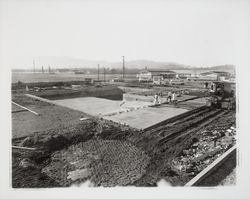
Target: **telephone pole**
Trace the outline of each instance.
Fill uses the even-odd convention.
[[[125,77],[125,56],[123,56],[123,80]]]
[[[33,73],[35,73],[35,60],[33,60]]]

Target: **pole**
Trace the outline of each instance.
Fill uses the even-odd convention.
[[[33,71],[35,74],[35,60],[33,60]]]
[[[125,57],[123,55],[123,80],[125,77]]]
[[[98,65],[98,82],[99,80],[99,63]]]
[[[28,150],[36,150],[36,148],[24,147],[16,146],[12,146],[13,149],[17,149]]]
[[[20,105],[12,101],[12,103],[16,105],[17,106],[29,111],[30,112],[36,115],[39,115],[37,112],[33,111],[30,109]]]

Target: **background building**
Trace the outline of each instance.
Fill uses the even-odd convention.
[[[147,69],[149,70],[144,70],[139,72],[138,76],[139,80],[139,82],[144,82],[153,81],[153,77],[155,76],[160,77],[163,79],[175,79],[176,77],[176,72],[168,70],[159,70]]]
[[[215,81],[216,80],[221,81],[229,79],[231,75],[229,72],[219,71],[210,71],[208,72],[200,73],[199,79],[206,80],[211,80]]]

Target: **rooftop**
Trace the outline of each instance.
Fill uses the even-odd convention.
[[[221,71],[210,71],[201,73],[199,74],[203,75],[216,74],[231,74],[229,72]]]
[[[168,73],[177,73],[175,72],[170,70],[162,69],[145,69],[142,71],[140,72],[156,72],[163,73],[161,72]]]

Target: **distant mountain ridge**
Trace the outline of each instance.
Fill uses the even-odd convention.
[[[54,69],[61,68],[66,68],[70,69],[79,68],[97,68],[99,63],[100,68],[122,68],[122,59],[121,62],[110,62],[101,60],[97,61],[73,58],[64,56],[60,57],[56,57],[43,56],[45,57],[40,57],[34,58],[36,68],[38,69],[42,67],[46,68],[50,67]],[[195,67],[187,65],[177,63],[173,62],[164,62],[154,61],[141,59],[139,60],[134,60],[126,61],[125,59],[125,68],[130,69],[146,69],[144,68],[153,69],[177,70],[192,69],[199,69],[220,70],[234,70],[235,67],[232,65],[225,65],[206,67]]]
[[[41,57],[34,59],[37,67],[41,67],[42,66],[46,67],[50,66],[54,68],[91,68],[99,66],[98,65],[98,63],[100,67],[113,68],[121,68],[122,66],[122,61],[120,62],[110,62],[101,60],[97,61],[90,60],[78,59],[67,57]],[[146,60],[138,60],[126,61],[125,59],[125,67],[129,69],[136,68],[141,69],[145,68],[172,69],[185,69],[189,66],[176,63],[166,62],[161,62]]]
[[[209,67],[209,69],[214,70],[223,70],[221,71],[228,70],[235,70],[235,66],[233,65],[218,65],[220,66],[215,66]]]

